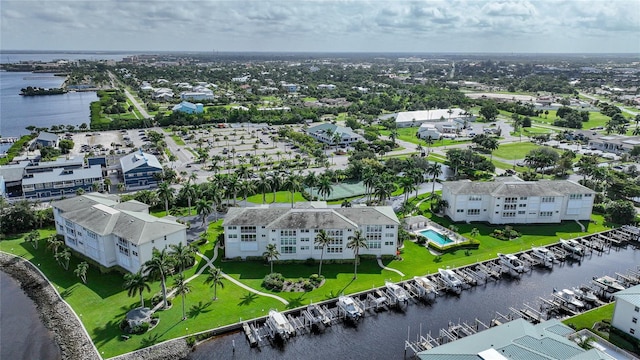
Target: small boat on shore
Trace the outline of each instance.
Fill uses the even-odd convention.
[[[560,239],[560,243],[563,248],[571,254],[574,258],[579,259],[583,257],[584,255],[584,249],[582,245],[581,245],[576,241],[572,239],[568,240]]]
[[[542,247],[532,247],[532,249],[531,256],[536,259],[540,261],[545,267],[549,267],[549,268],[553,266],[553,263],[557,261],[554,254],[546,248]]]
[[[266,323],[270,330],[272,331],[273,335],[285,340],[292,336],[295,332],[294,328],[282,313],[281,313],[273,309],[269,311],[269,315],[266,321]]]
[[[394,283],[388,281],[384,283],[386,287],[391,296],[400,304],[401,303],[407,303],[409,298],[409,296],[406,291],[405,289]]]
[[[440,275],[448,290],[449,290],[457,294],[460,294],[462,290],[463,284],[462,280],[450,269],[443,269],[439,268],[438,271]]]
[[[351,320],[355,321],[359,320],[362,315],[363,315],[364,311],[351,297],[345,296],[340,296],[337,303],[338,307],[344,312],[346,317]]]
[[[518,259],[515,255],[511,254],[504,254],[498,253],[499,262],[504,268],[508,269],[510,275],[517,276],[524,272],[524,264],[522,260]]]

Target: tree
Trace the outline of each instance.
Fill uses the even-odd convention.
[[[141,307],[145,307],[143,295],[145,291],[150,292],[151,290],[146,276],[142,272],[140,269],[137,273],[128,273],[123,276],[125,281],[123,286],[127,292],[128,296],[131,297],[135,296],[138,293],[140,297]]]
[[[486,105],[482,106],[479,112],[487,121],[492,122],[490,121],[495,121],[499,112],[499,111],[496,106],[493,102],[491,102]]]
[[[403,191],[404,200],[405,204],[408,201],[409,195],[414,189],[415,191],[416,184],[415,186],[414,179],[410,176],[405,176],[400,179],[400,181]]]
[[[198,192],[198,188],[195,184],[191,184],[189,181],[182,187],[181,191],[187,199],[188,209],[188,214],[190,217],[191,213],[192,201],[193,198],[197,198]]]
[[[294,205],[294,198],[295,192],[303,190],[302,189],[302,184],[301,180],[299,176],[294,174],[291,174],[286,178],[284,183],[283,184],[284,188],[288,189],[290,191],[291,207],[292,209]]]
[[[431,163],[427,169],[427,174],[432,176],[432,187],[431,198],[435,192],[435,186],[436,180],[438,176],[442,175],[442,167],[440,163],[434,162],[432,163]]]
[[[209,200],[202,198],[196,202],[196,213],[202,217],[202,225],[206,230],[206,223],[207,217],[211,214],[212,210],[212,202]]]
[[[328,235],[324,229],[320,229],[314,240],[315,245],[317,245],[321,247],[321,256],[318,275],[321,276],[322,265],[323,261],[323,256],[325,247],[329,245],[333,239],[330,237]]]
[[[152,258],[144,263],[144,271],[150,279],[160,279],[161,283],[163,300],[163,307],[164,309],[168,308],[166,285],[166,278],[173,266],[173,261],[165,249],[159,250],[154,247],[152,251]]]
[[[60,139],[58,146],[63,154],[67,154],[71,151],[70,150],[74,148],[74,142],[71,140],[66,139],[62,139],[61,141]]]
[[[112,184],[112,183],[111,179],[107,177],[107,178],[104,179],[103,182],[105,189],[105,190],[108,194],[110,192],[110,188]]]
[[[56,253],[54,257],[57,262],[66,270],[68,270],[69,262],[71,257],[71,253],[68,249],[64,249],[64,250],[57,253]]]
[[[353,236],[350,237],[346,247],[354,251],[354,265],[355,263],[354,272],[354,279],[358,278],[357,277],[357,270],[359,250],[362,248],[368,249],[368,243],[366,238],[362,234],[360,230],[356,230]]]
[[[266,250],[263,254],[263,256],[270,264],[270,273],[273,273],[273,261],[278,259],[280,255],[275,244],[268,244],[266,248]]]
[[[89,266],[87,262],[83,261],[78,264],[76,269],[74,270],[74,274],[81,279],[81,281],[85,284],[87,283],[87,279],[86,277]]]
[[[326,202],[328,196],[331,194],[333,189],[330,178],[326,176],[321,176],[318,183],[318,195],[322,196]]]
[[[273,198],[272,203],[276,203],[276,193],[280,188],[282,185],[282,181],[283,183],[281,176],[276,173],[275,173],[271,175],[270,183],[271,189],[273,192]]]
[[[262,193],[262,204],[266,204],[266,192],[270,191],[271,187],[271,183],[269,179],[266,174],[262,173],[261,172],[258,179],[256,182],[256,186],[258,190]]]
[[[475,238],[480,234],[478,229],[474,227],[474,228],[471,229],[470,234],[471,237]]]
[[[608,202],[605,206],[605,217],[608,221],[619,224],[630,224],[634,223],[636,216],[636,211],[634,207],[632,202],[625,200],[617,200]]]
[[[59,249],[63,244],[63,241],[59,239],[58,235],[56,234],[51,234],[47,239],[47,248],[52,251],[53,251],[54,254],[57,254]]]
[[[182,319],[183,321],[187,319],[186,312],[186,294],[190,292],[191,288],[186,281],[183,274],[179,273],[174,280],[174,289],[176,293],[182,295],[182,311],[183,315]]]
[[[186,267],[193,265],[195,261],[195,251],[193,247],[188,245],[184,246],[181,242],[177,244],[170,244],[170,251],[169,255],[173,258],[175,265],[178,265],[180,273],[183,273]]]
[[[205,280],[205,284],[209,284],[209,285],[214,287],[214,294],[213,301],[217,300],[217,288],[218,284],[221,288],[224,288],[224,283],[222,282],[223,276],[221,269],[214,266],[210,266],[208,270],[208,274],[206,279]]]
[[[38,231],[34,229],[26,235],[25,239],[25,243],[26,242],[30,243],[33,247],[35,249],[39,248],[38,247],[39,242],[40,238],[40,235]]]
[[[173,202],[175,190],[170,186],[169,182],[165,181],[163,181],[158,185],[157,194],[159,199],[163,201],[164,201],[166,214],[169,214],[169,205],[172,201]]]

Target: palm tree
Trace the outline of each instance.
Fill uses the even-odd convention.
[[[183,273],[186,267],[191,266],[194,262],[194,257],[195,251],[193,247],[188,245],[184,246],[181,242],[177,244],[170,244],[170,250],[171,248],[169,255],[174,259],[174,263],[179,266],[180,273]]]
[[[440,163],[434,162],[429,165],[429,166],[427,170],[427,174],[432,176],[432,182],[433,182],[431,195],[433,198],[433,195],[435,191],[435,186],[436,178],[442,174],[442,167]]]
[[[262,173],[260,173],[259,177],[256,183],[256,186],[259,191],[261,191],[262,195],[262,204],[266,204],[266,192],[270,191],[271,187],[271,184],[269,179],[266,174]]]
[[[57,262],[66,270],[68,270],[69,262],[71,257],[71,253],[68,249],[64,249],[63,251],[56,253],[54,257]]]
[[[166,287],[166,278],[173,266],[173,261],[165,249],[159,250],[153,247],[152,258],[144,263],[144,271],[150,279],[160,279],[161,283],[163,299],[163,309],[168,307]]]
[[[157,194],[159,198],[163,201],[164,201],[166,214],[169,214],[169,203],[173,201],[175,190],[170,185],[167,181],[163,181],[158,185]]]
[[[304,184],[308,187],[310,188],[309,193],[312,201],[314,199],[313,192],[313,188],[317,185],[318,181],[318,179],[316,175],[313,171],[309,171],[304,180]]]
[[[479,234],[479,230],[475,227],[471,229],[470,234],[471,237],[476,238]]]
[[[40,235],[38,231],[38,230],[33,229],[35,230],[30,231],[25,238],[25,242],[26,242],[30,243],[33,247],[35,249],[39,248],[38,247],[39,242],[40,238]]]
[[[266,248],[266,250],[263,254],[263,256],[266,260],[270,262],[270,272],[272,275],[273,271],[273,261],[278,259],[280,255],[275,244],[268,244]]]
[[[272,203],[276,203],[276,193],[280,188],[281,187],[283,182],[281,176],[280,176],[276,173],[275,173],[271,176],[270,183],[271,189],[273,192],[273,198]]]
[[[222,281],[223,277],[221,269],[214,266],[210,266],[208,270],[208,274],[206,279],[205,280],[205,284],[209,284],[213,286],[214,288],[214,294],[213,301],[217,300],[217,287],[218,285],[223,288],[224,288],[224,284]]]
[[[294,198],[295,192],[299,191],[302,189],[302,185],[301,181],[300,176],[292,174],[288,176],[283,184],[284,188],[288,189],[290,191],[291,207],[292,209],[294,205]]]
[[[354,279],[358,278],[357,277],[357,272],[358,258],[359,250],[362,248],[368,249],[368,243],[366,238],[362,234],[360,230],[356,230],[353,236],[350,237],[346,247],[354,251],[355,266],[354,269]]]
[[[74,271],[74,274],[79,277],[84,284],[88,283],[87,282],[87,277],[86,279],[87,271],[89,266],[87,262],[83,261],[84,262],[79,263],[77,267]]]
[[[103,181],[103,183],[105,187],[105,190],[108,194],[110,191],[110,187],[112,184],[112,183],[111,179],[107,177]]]
[[[191,213],[192,201],[193,198],[197,198],[198,194],[198,190],[199,188],[194,184],[190,184],[192,183],[188,182],[182,187],[182,192],[187,199],[188,205],[188,214],[190,217]]]
[[[137,273],[128,273],[124,275],[124,287],[127,291],[128,296],[131,297],[136,296],[134,295],[139,294],[141,303],[141,307],[145,307],[143,294],[145,290],[150,293],[151,289],[148,283],[147,278],[140,269]]]
[[[256,189],[255,183],[253,181],[245,180],[240,183],[240,191],[242,192],[244,201],[246,204],[248,196],[249,193],[253,193]]]
[[[186,294],[190,292],[191,288],[185,280],[184,275],[181,273],[176,276],[174,280],[174,289],[176,293],[182,295],[182,311],[183,315],[182,319],[183,321],[187,319],[186,312]]]
[[[58,237],[57,234],[52,234],[48,237],[47,242],[47,247],[48,249],[53,251],[54,254],[57,254],[59,249],[63,244],[63,240],[62,242]]]
[[[209,200],[202,198],[196,202],[196,211],[198,215],[202,216],[202,226],[206,228],[206,221],[207,217],[211,214],[212,210],[212,202]]]
[[[408,201],[409,195],[416,187],[414,180],[411,176],[407,176],[400,179],[400,183],[401,183],[403,190],[404,200],[405,204]]]
[[[324,229],[321,229],[316,236],[315,239],[314,243],[319,246],[321,247],[321,256],[318,275],[321,276],[321,271],[322,267],[323,257],[325,247],[329,245],[333,239],[330,237],[328,235]]]
[[[319,180],[318,185],[318,194],[322,196],[326,202],[328,196],[332,193],[332,189],[333,189],[330,178],[326,176],[322,176]]]
[[[121,193],[125,191],[126,189],[126,185],[123,183],[118,183],[117,187],[119,192]]]
[[[347,199],[344,199],[341,203],[341,207],[344,208],[348,208],[352,207],[352,203]]]

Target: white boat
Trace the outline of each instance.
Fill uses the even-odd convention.
[[[576,309],[580,309],[585,307],[584,302],[580,300],[572,290],[566,289],[561,290],[553,292],[555,293],[553,294],[570,307]]]
[[[513,254],[504,254],[498,253],[499,261],[501,265],[509,270],[510,274],[514,275],[521,274],[524,270],[524,263]]]
[[[386,281],[385,285],[389,292],[391,296],[395,298],[398,303],[404,303],[408,302],[409,297],[405,289],[394,283]]]
[[[425,292],[424,296],[429,299],[433,299],[438,295],[437,286],[429,279],[425,276],[421,277],[415,275],[414,279],[418,285],[420,285],[425,291]]]
[[[439,268],[438,271],[443,281],[449,290],[459,294],[461,293],[463,284],[462,280],[451,270],[447,269],[443,269]]]
[[[572,290],[580,300],[581,300],[588,303],[597,303],[599,300],[592,290],[585,287],[581,288],[573,288]]]
[[[293,326],[289,322],[284,315],[277,311],[273,309],[269,311],[269,315],[266,321],[267,326],[273,331],[274,335],[281,337],[282,339],[286,339],[290,337],[294,334],[295,330]]]
[[[341,308],[347,317],[352,320],[358,320],[363,314],[363,310],[355,302],[351,297],[345,296],[340,296],[338,299],[337,305]]]
[[[568,240],[560,239],[561,246],[566,250],[572,255],[575,257],[582,257],[584,254],[584,248],[576,241],[572,239]]]
[[[622,284],[615,279],[609,276],[605,276],[599,277],[593,277],[593,283],[601,288],[605,291],[611,293],[623,290],[626,288]]]
[[[538,260],[542,262],[542,264],[546,267],[552,267],[554,262],[556,261],[555,255],[550,251],[546,248],[542,247],[532,247],[532,249],[531,256]]]

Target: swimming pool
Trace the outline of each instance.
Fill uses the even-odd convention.
[[[428,230],[423,230],[418,233],[432,241],[438,245],[442,246],[453,243],[453,241],[441,234],[436,231],[431,229],[426,229]]]

